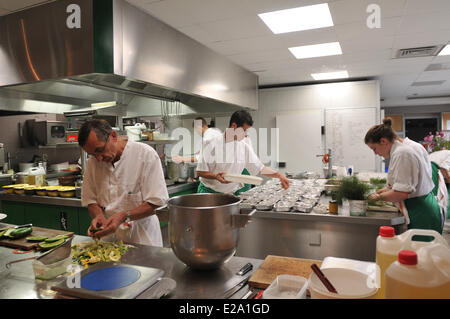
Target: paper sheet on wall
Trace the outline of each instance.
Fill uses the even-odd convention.
[[[376,124],[376,108],[353,108],[351,109],[327,109],[325,114],[326,128],[326,142],[327,148],[330,148],[332,152],[332,164],[338,166],[343,166],[347,167],[353,164],[355,172],[368,171],[375,171],[375,156],[368,146],[364,142],[365,135],[370,128]]]

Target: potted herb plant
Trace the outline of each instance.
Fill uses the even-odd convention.
[[[342,203],[343,198],[349,200],[350,216],[365,216],[367,209],[367,198],[370,191],[372,187],[368,184],[359,180],[356,176],[349,177],[345,177],[343,178],[339,187],[336,191],[336,198],[338,203]]]

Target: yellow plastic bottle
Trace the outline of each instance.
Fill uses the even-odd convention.
[[[379,273],[377,273],[380,285],[380,287],[375,297],[375,298],[380,299],[385,299],[385,274],[386,270],[391,264],[397,260],[398,252],[402,249],[403,243],[398,236],[395,236],[395,231],[393,227],[387,226],[381,226],[379,230],[379,235],[376,242],[376,263],[379,268]]]
[[[390,265],[386,271],[386,298],[391,299],[446,299],[450,298],[450,250],[441,243],[422,247],[418,253],[411,250],[400,250],[397,261]]]

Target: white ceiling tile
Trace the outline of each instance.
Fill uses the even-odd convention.
[[[402,17],[395,17],[391,18],[381,19],[381,27],[372,29],[368,27],[364,21],[336,25],[334,28],[338,38],[340,40],[350,39],[360,37],[366,37],[369,42],[372,37],[389,36],[395,36],[397,33],[402,21]]]
[[[420,47],[424,46],[441,45],[446,44],[450,39],[450,29],[446,30],[441,30],[438,32],[435,31],[410,33],[396,36],[394,42],[393,46],[396,50],[406,48]]]
[[[275,62],[281,60],[286,60],[293,61],[293,56],[287,49],[283,48],[284,49],[270,50],[263,50],[259,52],[253,53],[246,53],[233,55],[229,55],[228,58],[236,63],[241,64],[255,64],[273,61]]]
[[[444,70],[440,71],[432,71],[422,72],[418,78],[417,77],[416,82],[438,81],[443,80],[450,80],[450,70]]]
[[[209,33],[209,37],[214,41],[225,41],[229,40],[272,35],[272,33],[261,20],[256,16],[251,15],[243,18],[229,19],[203,23],[195,25],[198,27]]]
[[[214,36],[211,34],[206,30],[198,25],[191,25],[189,26],[179,27],[178,30],[179,31],[193,39],[203,44],[204,44],[215,41]]]
[[[392,17],[401,16],[404,9],[405,1],[407,0],[339,0],[329,4],[332,17],[335,25],[350,23],[355,22],[367,21],[367,19],[372,13],[367,11],[368,6],[372,4],[376,4],[380,6],[380,14],[383,19]]]
[[[419,14],[435,12],[446,11],[446,10],[450,11],[450,1],[446,0],[407,0],[405,7],[404,14],[406,15]]]
[[[304,0],[300,1],[296,0],[275,0],[277,1],[271,0],[242,0],[243,5],[249,13],[257,14],[275,11],[306,6],[324,3],[331,3],[339,0],[327,0],[329,1],[321,0]]]
[[[380,50],[391,49],[393,46],[394,40],[394,36],[386,36],[380,35],[382,36],[374,36],[369,38],[365,36],[359,36],[349,39],[339,40],[342,50],[344,54],[348,53],[352,53],[360,51]]]
[[[163,0],[165,1],[151,2],[138,2],[134,4],[143,9],[153,16],[175,28],[193,25],[202,23],[234,18],[246,16],[248,14],[242,5],[242,0],[229,0],[225,1],[221,0]],[[136,0],[130,0],[131,3]]]
[[[440,11],[438,12],[404,16],[398,34],[409,34],[429,32],[437,32],[435,31],[450,29],[450,11]]]
[[[328,30],[324,29],[310,30],[302,32],[295,32],[277,35],[272,35],[224,41],[219,41],[206,44],[214,50],[226,56],[235,54],[250,53],[250,52],[257,53],[263,51],[282,49],[288,50],[289,47],[301,46],[302,45],[326,43],[336,41],[336,36],[333,29],[327,28]]]

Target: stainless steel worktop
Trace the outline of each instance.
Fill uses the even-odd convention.
[[[31,203],[53,205],[65,206],[76,207],[82,207],[81,203],[81,199],[77,198],[70,198],[54,197],[46,196],[28,195],[6,194],[3,190],[0,194],[0,201],[4,200],[9,201],[13,201]],[[193,189],[197,189],[198,185],[197,181],[193,182],[183,183],[167,186],[169,196],[176,193]]]
[[[209,299],[214,298],[219,299],[223,298],[225,292],[243,280],[246,276],[250,276],[261,264],[263,260],[250,258],[232,257],[227,263],[217,270],[202,271],[190,269],[175,256],[170,248],[163,248],[141,245],[136,245],[138,249],[130,249],[122,258],[121,263],[158,268],[164,270],[164,276],[174,279],[177,284],[175,291],[170,294],[170,298],[181,299]],[[10,261],[27,257],[37,253],[32,253],[24,255],[15,255],[12,248],[0,247],[0,299],[19,299],[54,298],[55,292],[49,288],[67,279],[64,275],[49,281],[35,280],[31,261],[20,262],[12,265],[10,269],[6,269],[5,264]],[[253,270],[243,276],[236,275],[237,271],[248,262],[253,263]],[[92,239],[85,236],[75,236],[73,243],[84,241]],[[242,296],[249,288],[245,287],[238,292],[234,297]],[[138,297],[138,299],[145,299],[145,292]]]
[[[324,214],[310,213],[266,211],[258,211],[252,215],[251,222],[244,229],[240,230],[240,241],[236,255],[254,258],[263,258],[269,254],[283,256],[316,259],[321,259],[330,256],[368,261],[375,261],[376,240],[380,226],[392,226],[398,235],[406,230],[405,218],[398,213],[386,212],[367,212],[365,216],[351,216],[342,213],[342,207],[339,207],[339,215]],[[331,198],[322,194],[319,203],[326,204]]]

